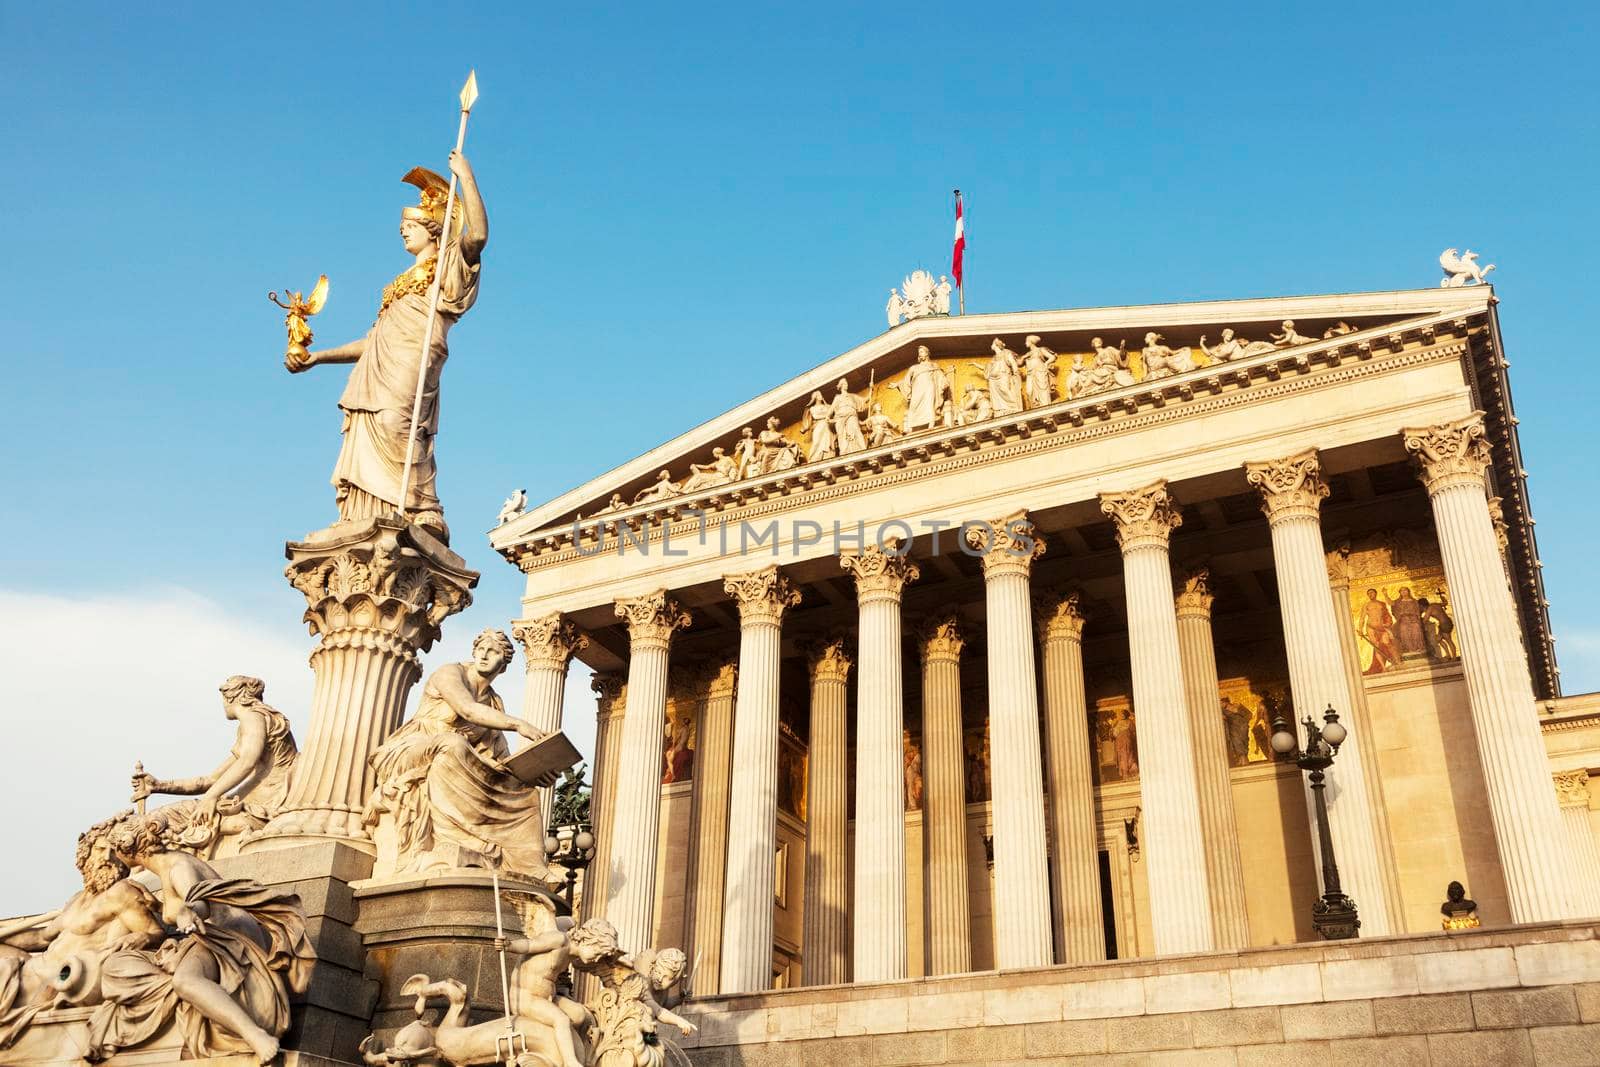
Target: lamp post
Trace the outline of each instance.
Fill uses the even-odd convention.
[[[1328,824],[1327,808],[1324,794],[1325,772],[1331,765],[1339,747],[1348,736],[1347,729],[1340,723],[1338,714],[1330,705],[1324,713],[1324,724],[1319,728],[1308,713],[1303,722],[1307,744],[1298,753],[1299,743],[1294,731],[1281,716],[1274,719],[1271,746],[1276,753],[1285,757],[1295,752],[1294,760],[1302,771],[1309,772],[1309,780],[1314,800],[1324,885],[1324,891],[1312,908],[1313,927],[1322,938],[1330,940],[1357,938],[1360,923],[1355,902],[1342,892]]]
[[[574,770],[567,771],[565,779],[557,785],[550,815],[550,825],[544,843],[547,860],[565,868],[565,884],[560,893],[571,910],[574,906],[576,886],[580,873],[588,867],[595,854],[595,839],[590,827],[590,793],[584,781],[585,768],[581,765]]]

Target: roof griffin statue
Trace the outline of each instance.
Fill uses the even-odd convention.
[[[289,337],[284,366],[293,374],[324,364],[355,364],[340,400],[343,443],[332,474],[340,521],[363,520],[400,512],[448,543],[448,532],[436,487],[434,441],[439,429],[440,376],[448,355],[448,330],[473,306],[478,294],[482,253],[489,237],[486,210],[472,167],[461,150],[466,117],[477,94],[474,76],[462,91],[462,125],[456,148],[449,157],[450,180],[419,166],[401,180],[418,187],[419,204],[401,210],[400,237],[415,261],[382,290],[376,322],[362,338],[334,347],[308,351],[305,317],[319,310],[328,290],[324,281],[306,302],[291,294],[287,305]]]
[[[1439,263],[1446,276],[1440,283],[1440,288],[1452,288],[1475,284],[1488,284],[1486,275],[1495,269],[1494,263],[1480,268],[1477,263],[1479,254],[1469,249],[1458,255],[1457,249],[1452,247],[1443,251],[1439,258]]]

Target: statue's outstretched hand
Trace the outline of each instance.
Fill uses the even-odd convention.
[[[131,775],[131,787],[132,791],[130,799],[135,802],[148,798],[155,790],[157,782],[153,775],[139,771]]]
[[[300,373],[312,366],[315,362],[310,353],[303,355],[292,349],[285,353],[284,363],[287,370],[291,373]]]

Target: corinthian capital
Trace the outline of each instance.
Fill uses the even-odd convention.
[[[981,553],[983,570],[986,578],[1007,574],[1029,575],[1032,562],[1044,554],[1045,544],[1024,510],[986,523],[965,526],[962,532],[968,547]]]
[[[1309,449],[1279,460],[1245,464],[1247,481],[1260,491],[1263,510],[1271,524],[1295,520],[1317,520],[1322,499],[1329,495],[1329,488],[1322,475],[1317,449]]]
[[[1101,511],[1116,522],[1118,542],[1124,554],[1139,548],[1158,548],[1164,551],[1168,545],[1171,531],[1181,525],[1182,519],[1177,503],[1168,492],[1166,480],[1161,480],[1144,487],[1126,492],[1100,494]]]
[[[662,589],[639,597],[618,599],[615,604],[616,615],[626,620],[629,630],[632,650],[669,647],[674,633],[690,624],[691,616]]]
[[[591,675],[591,688],[597,699],[597,711],[601,718],[620,713],[625,706],[626,681],[624,676],[618,673],[597,673]]]
[[[807,649],[809,668],[814,682],[833,682],[841,685],[846,683],[853,661],[846,638],[841,635],[832,635],[809,645]]]
[[[1581,769],[1574,771],[1560,772],[1553,775],[1553,781],[1559,805],[1563,807],[1588,807],[1589,791],[1588,787],[1589,773],[1585,770]]]
[[[1469,485],[1482,490],[1486,484],[1486,472],[1492,458],[1482,412],[1475,412],[1465,418],[1429,427],[1402,430],[1405,449],[1412,455],[1429,495],[1458,486]]]
[[[737,663],[731,659],[708,665],[704,677],[707,695],[710,698],[731,696],[735,691],[737,682]]]
[[[1178,590],[1175,596],[1175,607],[1177,616],[1197,616],[1209,619],[1214,598],[1210,588],[1210,572],[1207,566],[1197,566],[1184,569],[1178,576]]]
[[[1065,640],[1081,641],[1086,616],[1082,608],[1082,595],[1076,589],[1047,595],[1035,611],[1035,620],[1041,640],[1047,643],[1052,641]]]
[[[959,618],[954,609],[948,609],[932,617],[925,622],[919,631],[919,650],[924,663],[941,661],[958,662],[965,642]]]
[[[1326,564],[1330,585],[1335,588],[1346,588],[1350,585],[1349,562],[1351,547],[1348,542],[1341,542],[1325,553]]]
[[[780,625],[784,610],[801,602],[800,592],[788,579],[779,574],[777,566],[773,565],[754,572],[724,577],[724,591],[737,602],[742,625]]]
[[[858,550],[848,550],[840,554],[840,566],[855,578],[859,601],[864,602],[883,599],[899,600],[905,585],[916,580],[920,575],[920,567],[898,552],[903,542],[898,539],[889,539],[885,546],[870,545]]]
[[[513,637],[523,645],[527,670],[541,668],[565,672],[572,656],[588,646],[588,639],[573,623],[564,620],[559,612],[536,618],[513,622]]]

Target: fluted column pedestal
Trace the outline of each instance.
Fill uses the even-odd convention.
[[[724,896],[729,826],[729,802],[733,747],[734,698],[738,667],[730,662],[712,665],[702,683],[706,687],[697,733],[693,782],[691,896],[686,943],[690,958],[700,961],[695,969],[694,986],[697,993],[709,994],[720,989]]]
[[[1223,727],[1211,616],[1212,595],[1209,590],[1209,570],[1195,567],[1184,574],[1175,602],[1178,635],[1193,741],[1201,827],[1206,843],[1207,880],[1211,895],[1215,947],[1221,951],[1249,946],[1250,937],[1227,746]]]
[[[767,989],[771,985],[776,841],[781,623],[784,611],[800,601],[799,591],[772,566],[756,572],[727,578],[723,588],[739,605],[741,631],[729,814],[727,871],[723,918],[721,992],[742,993]]]
[[[1456,630],[1500,859],[1506,880],[1512,920],[1519,923],[1556,920],[1574,915],[1579,894],[1564,854],[1566,837],[1548,779],[1548,763],[1536,715],[1531,679],[1515,607],[1502,570],[1495,533],[1487,505],[1487,477],[1491,456],[1481,412],[1463,420],[1403,432],[1404,447],[1415,457],[1430,498],[1446,578],[1453,603]]]
[[[569,621],[564,621],[559,612],[513,623],[513,637],[522,645],[526,665],[525,695],[522,713],[524,718],[541,731],[552,733],[561,729],[566,681],[571,657],[588,646],[588,638]],[[553,787],[540,789],[541,814],[548,828]]]
[[[811,700],[808,754],[807,829],[802,954],[802,978],[805,985],[841,984],[850,980],[851,907],[848,853],[848,677],[852,663],[844,637],[831,637],[808,649]]]
[[[994,828],[994,928],[995,964],[998,970],[1049,966],[1053,955],[1044,811],[1043,774],[1029,581],[1032,562],[1044,552],[1044,543],[1023,512],[967,529],[968,545],[981,549],[985,586],[992,780],[991,803]]]
[[[1170,531],[1182,522],[1178,509],[1163,481],[1131,492],[1100,495],[1102,511],[1115,520],[1123,559],[1144,830],[1143,854],[1148,865],[1151,915],[1156,954],[1210,951],[1214,947],[1209,886],[1199,814],[1193,743],[1179,648],[1168,548]]]
[[[1578,891],[1574,906],[1574,917],[1600,917],[1600,848],[1597,844],[1589,812],[1589,775],[1586,769],[1556,773],[1553,778],[1567,841],[1574,884]]]
[[[856,579],[859,608],[859,654],[856,741],[855,905],[853,915],[853,967],[855,982],[893,980],[908,976],[904,808],[903,743],[904,722],[901,647],[901,595],[905,584],[918,578],[920,569],[898,553],[899,544],[841,553],[840,565]]]
[[[924,806],[926,842],[925,883],[928,976],[965,973],[971,970],[971,946],[967,862],[960,659],[964,641],[958,616],[952,611],[935,616],[924,628],[918,640],[922,665]]]
[[[288,581],[307,599],[304,619],[319,641],[309,660],[315,676],[309,727],[293,770],[285,805],[269,824],[243,840],[243,852],[314,840],[337,839],[370,854],[375,848],[362,822],[362,811],[373,785],[369,758],[402,720],[409,691],[422,674],[416,653],[430,649],[439,636],[442,620],[468,606],[479,575],[427,531],[394,517],[352,523],[344,535],[286,545]]]
[[[1247,480],[1260,491],[1263,509],[1269,521],[1293,703],[1299,717],[1309,714],[1318,719],[1330,705],[1344,716],[1354,705],[1335,618],[1331,609],[1319,511],[1328,491],[1315,450],[1308,450],[1283,459],[1245,465]],[[1398,917],[1390,913],[1375,822],[1383,813],[1374,811],[1367,779],[1374,774],[1370,738],[1363,736],[1352,716],[1345,721],[1349,733],[1328,776],[1325,793],[1330,835],[1343,889],[1356,903],[1364,936],[1381,936],[1395,932]],[[1303,786],[1314,841],[1317,833],[1309,784]]]
[[[1052,843],[1051,861],[1057,893],[1053,909],[1056,960],[1064,965],[1106,960],[1089,721],[1082,658],[1082,633],[1085,620],[1076,591],[1045,599],[1036,617],[1043,661],[1045,734],[1045,767],[1050,806]]]
[[[616,601],[617,615],[627,620],[630,636],[630,656],[628,672],[628,709],[622,724],[615,791],[608,891],[605,914],[615,927],[625,951],[640,952],[652,945],[662,769],[662,743],[668,687],[669,650],[674,633],[688,625],[691,617],[663,591]]]

